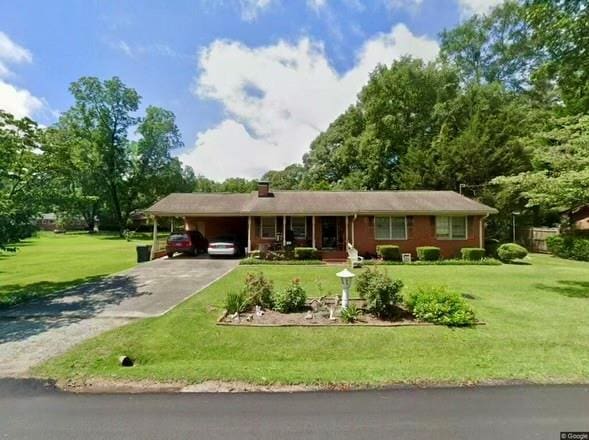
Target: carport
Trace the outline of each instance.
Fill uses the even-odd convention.
[[[172,218],[177,230],[184,230],[188,231],[195,230],[200,232],[209,240],[222,236],[233,236],[243,243],[244,247],[248,245],[248,229],[251,225],[251,218],[243,211],[244,207],[250,196],[249,194],[197,193],[172,194],[158,202],[146,211],[153,219],[153,241],[151,259],[157,258],[165,253],[166,241],[158,239],[158,219],[167,218]],[[182,224],[181,228],[178,223]]]

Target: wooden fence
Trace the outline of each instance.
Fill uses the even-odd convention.
[[[522,244],[531,252],[548,253],[548,249],[546,243],[546,238],[560,234],[559,228],[535,227],[530,228],[522,228],[519,232],[518,237]]]

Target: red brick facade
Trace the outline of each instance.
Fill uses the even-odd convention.
[[[454,239],[437,239],[436,234],[436,223],[435,216],[406,216],[407,238],[403,240],[379,240],[375,239],[374,216],[362,215],[357,217],[347,216],[348,229],[346,234],[346,216],[331,217],[325,222],[321,216],[315,216],[315,248],[326,251],[322,228],[323,223],[331,228],[331,234],[335,239],[329,243],[330,251],[344,251],[346,240],[354,245],[360,255],[375,255],[377,245],[384,244],[391,244],[398,245],[403,253],[410,253],[415,257],[416,248],[420,246],[436,246],[440,248],[443,257],[450,258],[458,256],[462,247],[480,247],[484,241],[485,236],[481,237],[483,216],[467,216],[467,238],[458,240]],[[185,222],[186,230],[200,230],[206,237],[210,239],[220,235],[233,234],[240,238],[247,244],[248,217],[188,217]],[[276,238],[261,238],[261,221],[259,216],[252,216],[250,221],[251,231],[249,242],[252,250],[258,249],[262,246],[271,244],[276,242]],[[295,246],[312,246],[313,216],[306,216],[306,238],[294,239]],[[276,234],[282,241],[283,233],[283,217],[279,215],[276,219]],[[286,230],[290,231],[290,217],[286,216]],[[324,252],[324,256],[329,253]]]

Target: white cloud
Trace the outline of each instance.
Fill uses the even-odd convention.
[[[385,0],[385,4],[390,8],[393,9],[410,8],[414,8],[418,7],[422,4],[423,0]]]
[[[327,5],[327,0],[307,0],[307,5],[312,9],[317,12],[318,12]]]
[[[275,0],[239,0],[240,5],[241,9],[241,15],[242,19],[248,21],[252,21],[256,19],[259,13],[268,7]]]
[[[458,3],[462,11],[463,15],[484,14],[488,12],[496,6],[502,3],[505,0],[458,0]]]
[[[8,78],[12,77],[13,74],[8,67],[8,64],[32,63],[32,54],[26,49],[12,41],[6,34],[0,31],[0,108],[13,114],[19,118],[26,116],[30,116],[44,107],[44,102],[40,99],[32,95],[28,90],[20,88],[8,82]]]
[[[234,41],[215,41],[200,54],[200,70],[194,90],[199,97],[216,100],[224,106],[227,117],[222,123],[198,134],[195,147],[181,156],[181,160],[200,173],[212,178],[221,179],[232,176],[259,177],[265,170],[280,168],[293,162],[298,162],[307,150],[311,141],[354,101],[357,94],[368,78],[369,74],[379,62],[388,64],[406,54],[431,60],[438,54],[437,42],[424,36],[415,36],[403,23],[393,27],[389,33],[377,35],[366,42],[357,54],[355,66],[343,74],[338,73],[329,63],[322,44],[303,37],[296,45],[281,41],[273,45],[255,48],[251,48]]]

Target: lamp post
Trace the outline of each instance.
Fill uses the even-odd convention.
[[[339,277],[342,285],[342,308],[347,308],[349,303],[349,294],[353,278],[355,275],[347,269],[345,269],[342,271],[337,273],[336,276]]]
[[[512,242],[515,243],[516,241],[516,216],[520,215],[521,213],[518,211],[513,211],[512,214]]]

